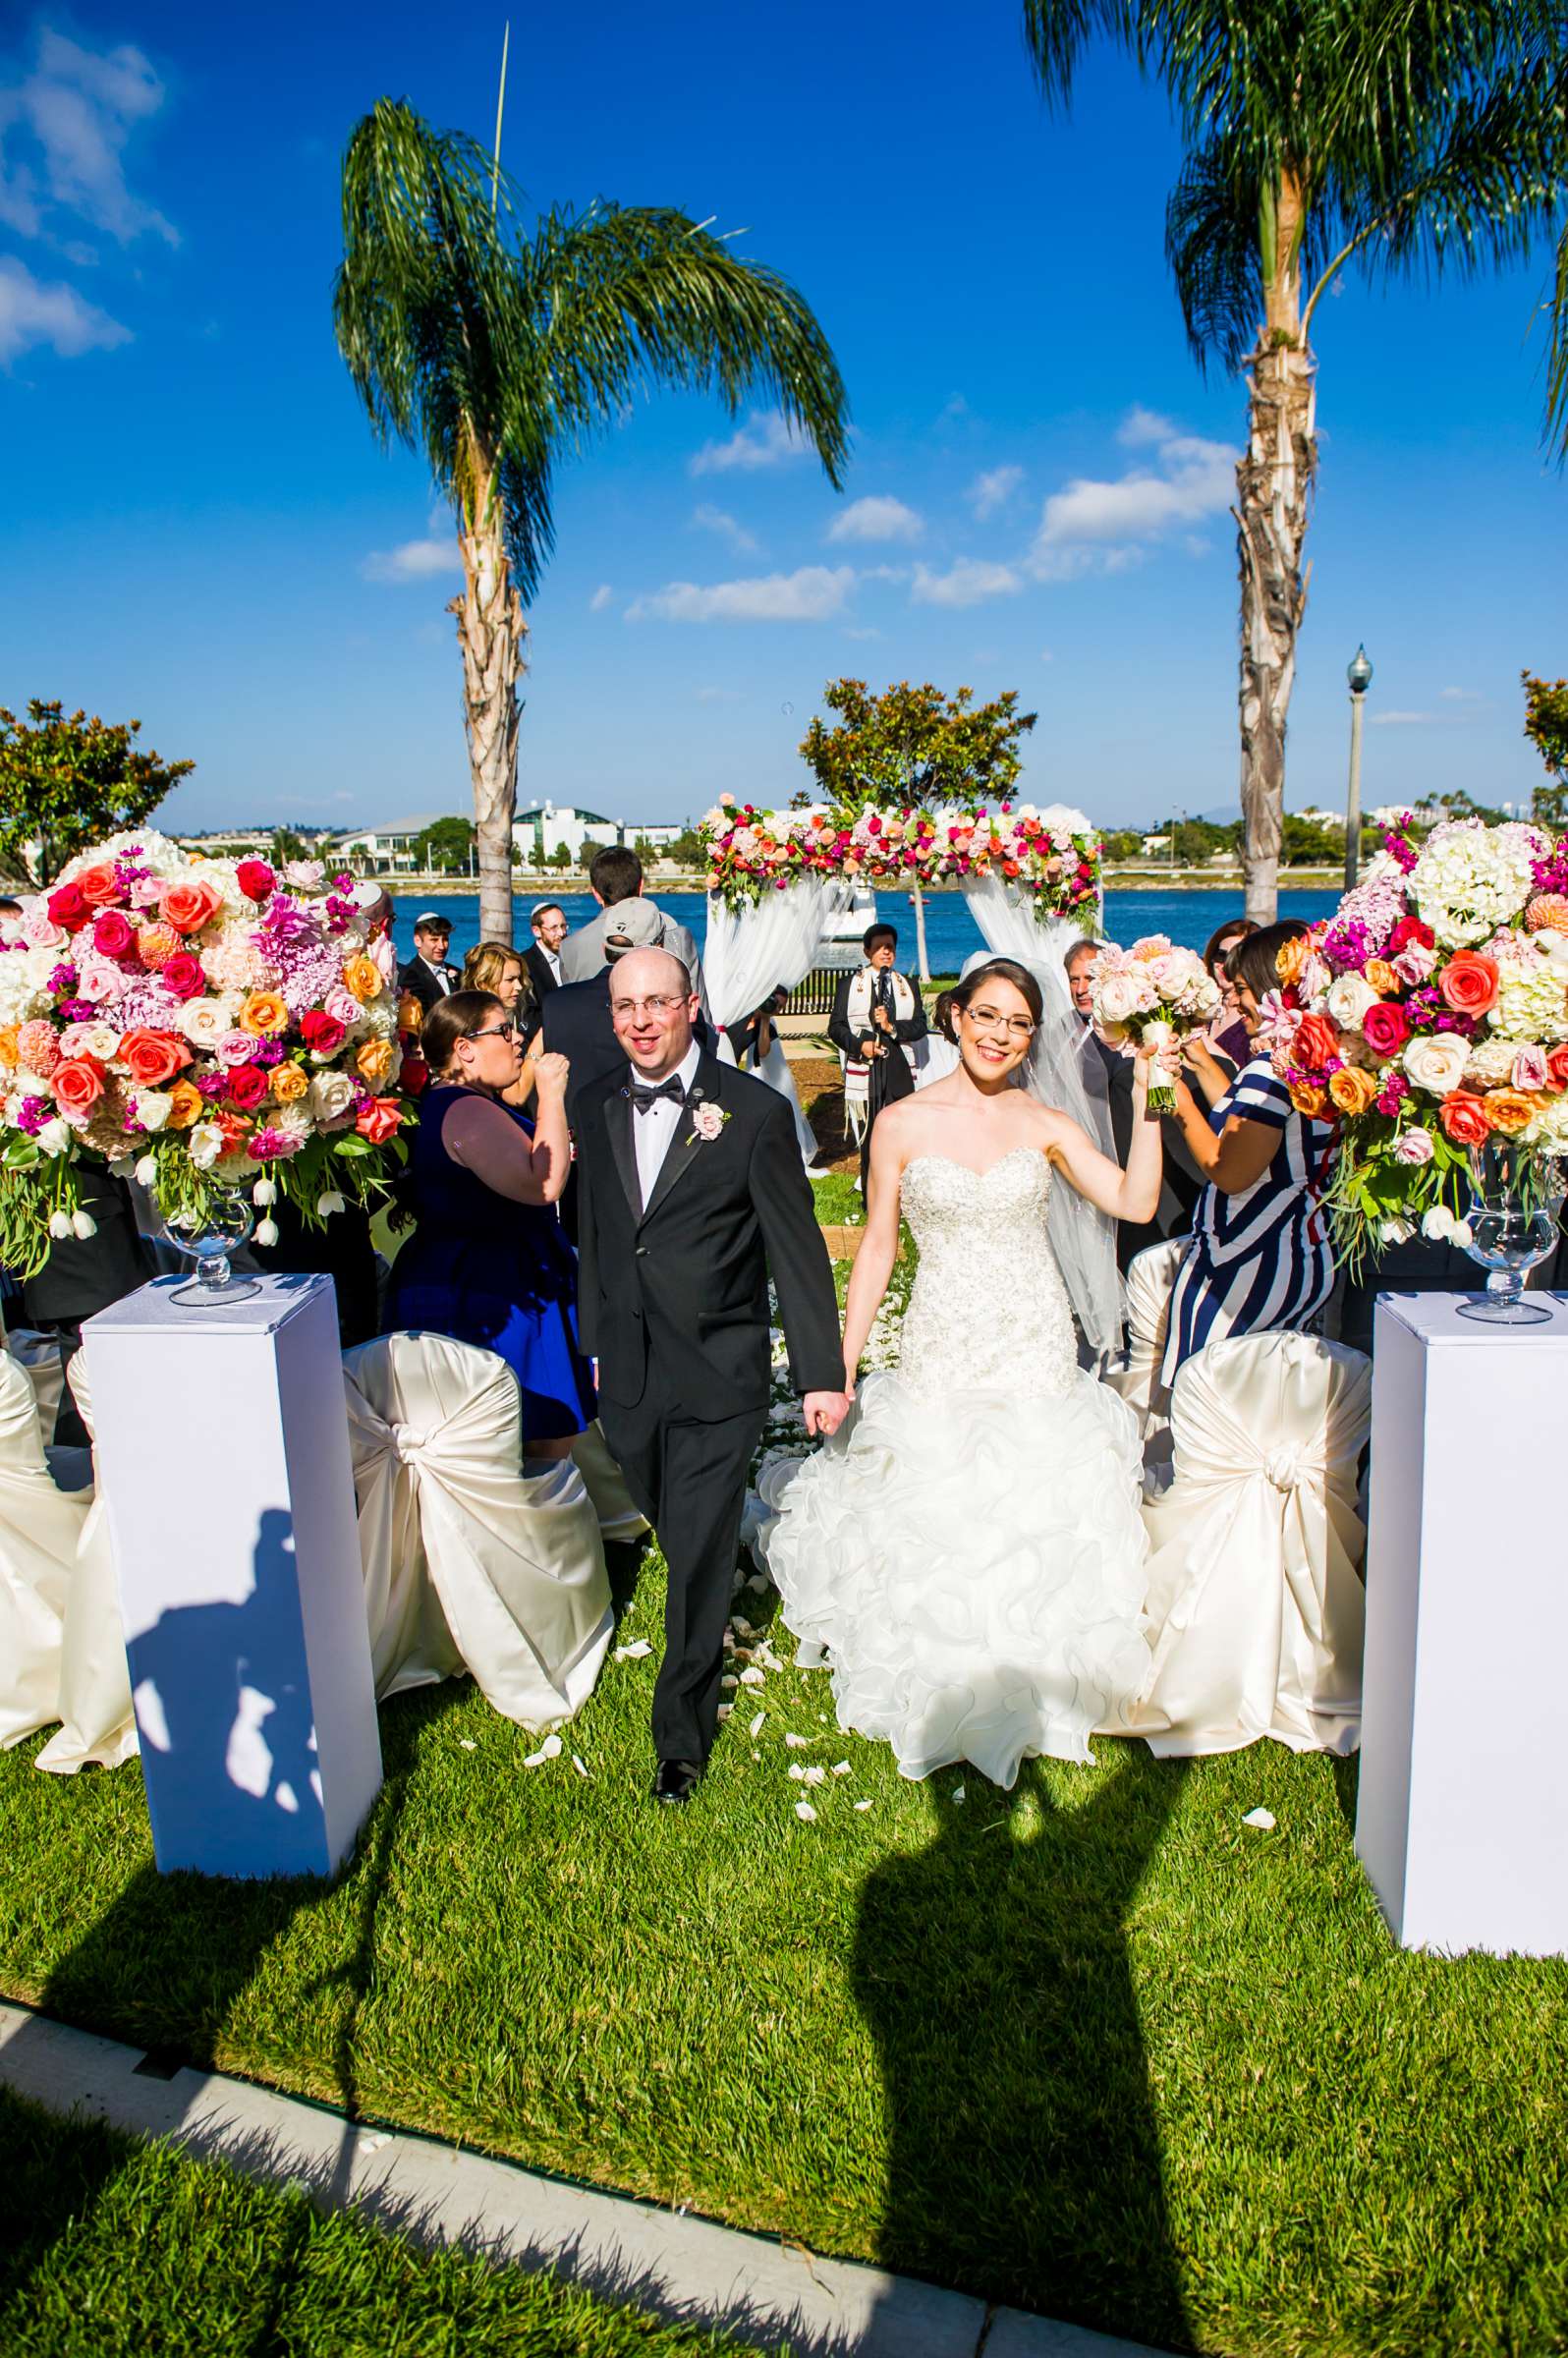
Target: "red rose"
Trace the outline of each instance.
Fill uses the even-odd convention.
[[[51,1082],[57,1102],[69,1112],[86,1114],[103,1095],[104,1076],[102,1067],[90,1055],[60,1061],[53,1074]]]
[[[346,1035],[346,1027],[341,1020],[322,1010],[310,1010],[302,1017],[300,1027],[302,1038],[309,1051],[322,1056],[332,1055],[342,1045]]]
[[[135,947],[136,930],[122,912],[110,909],[100,914],[95,921],[93,930],[93,945],[96,951],[107,957],[117,959],[124,957]]]
[[[269,1081],[266,1071],[252,1062],[230,1068],[227,1078],[227,1094],[232,1104],[243,1110],[252,1110],[260,1104],[268,1093]]]
[[[1568,1043],[1552,1048],[1547,1057],[1547,1073],[1549,1085],[1558,1090],[1568,1088]]]
[[[1293,1058],[1300,1069],[1308,1071],[1320,1070],[1339,1054],[1339,1035],[1333,1023],[1323,1015],[1310,1014],[1305,1017],[1293,1036],[1291,1045]]]
[[[423,1059],[415,1055],[405,1055],[401,1064],[399,1076],[399,1087],[404,1094],[411,1096],[419,1096],[429,1084],[429,1068]]]
[[[1442,1100],[1439,1110],[1442,1126],[1448,1138],[1457,1145],[1471,1147],[1484,1144],[1489,1133],[1489,1126],[1481,1097],[1471,1093],[1459,1091]]]
[[[1387,946],[1387,955],[1391,958],[1412,942],[1428,948],[1435,947],[1435,937],[1431,928],[1418,918],[1411,916],[1400,921],[1394,928]]]
[[[388,1143],[400,1126],[401,1116],[396,1098],[372,1096],[360,1106],[355,1123],[356,1131],[372,1145]]]
[[[1491,1008],[1498,996],[1498,968],[1495,960],[1476,952],[1461,948],[1434,977],[1436,986],[1446,1005],[1455,1012],[1479,1017]]]
[[[1395,1055],[1409,1038],[1410,1028],[1405,1008],[1397,1002],[1381,1001],[1369,1009],[1363,1019],[1363,1034],[1369,1045],[1376,1055],[1385,1060]]]
[[[239,863],[236,873],[239,888],[249,898],[258,902],[266,900],[274,889],[276,880],[273,869],[264,860],[249,859]]]
[[[122,1037],[117,1055],[138,1087],[161,1088],[193,1061],[193,1053],[188,1043],[178,1034],[148,1029],[132,1029]]]
[[[187,951],[177,953],[166,961],[161,971],[163,982],[178,998],[189,1000],[204,995],[207,987],[207,980],[199,959],[195,953]]]
[[[50,895],[46,904],[49,917],[55,923],[69,929],[80,926],[88,914],[88,905],[78,884],[73,881],[58,886]]]

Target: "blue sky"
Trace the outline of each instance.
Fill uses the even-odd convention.
[[[1087,70],[1070,122],[1044,113],[1026,69],[1017,0],[959,12],[934,0],[800,0],[787,12],[694,0],[673,12],[616,0],[594,11],[514,14],[504,161],[534,198],[672,203],[729,230],[802,288],[834,344],[851,393],[856,447],[842,498],[768,418],[660,394],[561,474],[557,552],[533,613],[520,792],[651,820],[697,813],[719,791],[784,800],[805,778],[794,749],[832,675],[1016,688],[1037,712],[1026,783],[1111,821],[1235,808],[1235,589],[1230,468],[1245,413],[1238,383],[1194,368],[1161,253],[1163,202],[1179,152],[1162,99],[1108,54]],[[506,11],[284,1],[250,16],[177,0],[0,15],[0,425],[9,464],[0,519],[0,702],[42,696],[144,723],[144,741],[198,767],[164,810],[181,826],[310,817],[344,825],[468,803],[446,526],[416,459],[375,447],[331,341],[339,160],[350,128],[380,94],[404,95],[435,124],[489,136]],[[1291,805],[1342,800],[1347,727],[1344,665],[1362,638],[1373,657],[1364,791],[1372,805],[1463,785],[1484,800],[1527,798],[1539,764],[1520,733],[1519,669],[1568,670],[1561,556],[1565,486],[1539,446],[1544,260],[1498,281],[1383,291],[1351,281],[1315,322],[1322,453],[1288,765]]]

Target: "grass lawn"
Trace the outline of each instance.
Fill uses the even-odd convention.
[[[0,2346],[10,2358],[143,2358],[252,2351],[297,2358],[456,2358],[461,2353],[504,2353],[516,2358],[742,2358],[741,2346],[704,2331],[672,2327],[528,2274],[449,2252],[425,2253],[354,2218],[317,2216],[303,2191],[264,2190],[225,2167],[189,2162],[165,2147],[135,2145],[98,2126],[60,2123],[31,2106],[0,2095],[0,2135],[8,2161],[6,2236],[0,2250]]]

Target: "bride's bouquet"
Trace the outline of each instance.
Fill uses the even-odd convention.
[[[1092,986],[1092,1017],[1103,1039],[1131,1053],[1140,1048],[1169,1048],[1209,1024],[1220,1006],[1220,992],[1196,951],[1175,945],[1166,935],[1153,935],[1137,940],[1128,950],[1108,943],[1097,952]],[[1166,1079],[1151,1077],[1146,1108],[1149,1118],[1175,1110],[1174,1089]]]

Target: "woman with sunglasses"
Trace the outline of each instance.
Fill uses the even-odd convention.
[[[499,997],[482,991],[457,991],[426,1012],[420,1042],[432,1079],[420,1103],[407,1188],[417,1226],[393,1265],[385,1324],[388,1330],[433,1330],[495,1352],[511,1366],[521,1384],[524,1451],[531,1457],[561,1457],[596,1414],[592,1381],[576,1340],[576,1259],[555,1210],[569,1173],[571,1150],[565,1110],[568,1059],[555,1053],[536,1058],[536,1110],[532,1120],[505,1101],[524,1065],[520,1027]]]

